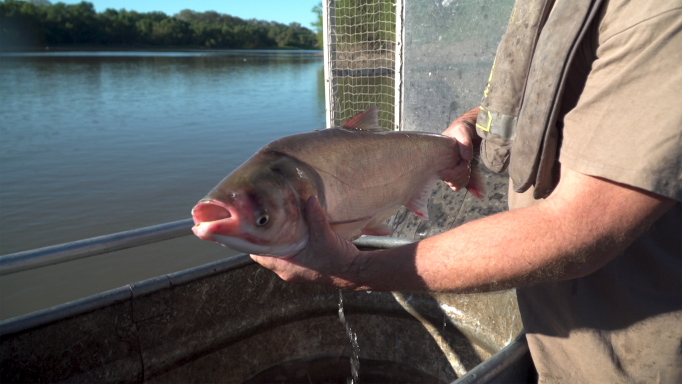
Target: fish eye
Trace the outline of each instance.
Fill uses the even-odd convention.
[[[267,224],[269,220],[269,214],[268,216],[267,212],[263,212],[257,217],[256,221],[256,225],[260,227],[261,226],[263,226]]]

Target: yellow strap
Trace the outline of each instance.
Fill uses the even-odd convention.
[[[487,126],[485,127],[482,126],[478,124],[478,120],[475,126],[487,132],[490,132],[490,128],[492,121],[492,117],[490,111],[486,109],[481,106],[479,106],[479,109],[487,112],[488,118]]]
[[[490,83],[492,79],[493,75],[494,68],[495,66],[496,58],[495,56],[494,60],[489,77],[488,82],[484,91],[484,95],[483,98],[486,99],[490,90]]]

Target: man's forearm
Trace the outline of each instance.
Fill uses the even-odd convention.
[[[609,182],[565,170],[562,175],[562,183],[551,197],[536,206],[502,213],[474,221],[409,246],[384,251],[362,252],[348,273],[354,274],[347,279],[357,283],[356,289],[472,292],[497,290],[549,281],[569,279],[586,275],[601,267],[616,256],[674,203],[673,201]]]
[[[550,241],[542,241],[553,236],[548,227],[548,218],[540,213],[536,207],[502,213],[477,220],[409,246],[381,251],[361,252],[353,272],[358,276],[347,279],[358,282],[358,289],[382,290],[386,291],[397,290],[471,292],[499,290],[538,282],[543,274],[557,277],[558,263],[566,263],[568,259],[558,255],[550,249]]]

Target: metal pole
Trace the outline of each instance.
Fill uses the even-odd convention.
[[[394,74],[395,78],[394,117],[394,130],[398,131],[402,129],[402,116],[403,94],[403,84],[404,56],[403,52],[404,42],[404,7],[403,0],[397,0],[395,8],[396,15],[395,34],[396,38],[395,49],[395,69]]]
[[[0,276],[36,268],[70,261],[101,254],[180,237],[192,234],[193,219],[186,219],[178,221],[127,231],[53,246],[0,256]]]
[[[88,257],[167,240],[192,234],[193,219],[188,219],[112,234],[21,252],[0,256],[0,276],[6,275]],[[364,236],[354,241],[355,246],[371,248],[392,248],[415,242],[411,239],[370,236]]]
[[[331,128],[336,126],[335,105],[335,78],[333,77],[332,62],[335,58],[335,41],[332,18],[334,14],[334,7],[333,9],[334,0],[325,0],[322,2],[323,16],[323,45],[325,92],[325,104],[326,128]]]

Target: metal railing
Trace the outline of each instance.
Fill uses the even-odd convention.
[[[191,228],[194,224],[192,218],[178,221],[116,233],[47,247],[0,256],[0,276],[79,259],[125,249],[176,238],[192,234]]]
[[[42,248],[0,256],[0,276],[8,275],[19,272],[93,256],[112,252],[185,236],[192,234],[191,229],[193,225],[192,218],[178,221],[111,234]],[[355,240],[355,244],[361,247],[384,248],[394,247],[411,243],[413,240],[398,238],[368,236]]]
[[[10,319],[0,321],[0,336],[11,335],[120,302],[131,300],[135,295],[145,294],[194,281],[200,278],[220,273],[254,263],[245,253],[200,266],[142,281],[77,300]],[[192,219],[182,220],[43,248],[0,256],[0,276],[50,265],[125,249],[184,236],[191,234]],[[523,331],[512,343],[484,362],[451,384],[483,384],[512,381],[517,382],[527,382],[532,368],[532,363]],[[353,242],[356,246],[366,248],[392,248],[415,242],[411,239],[369,236],[364,236]]]

